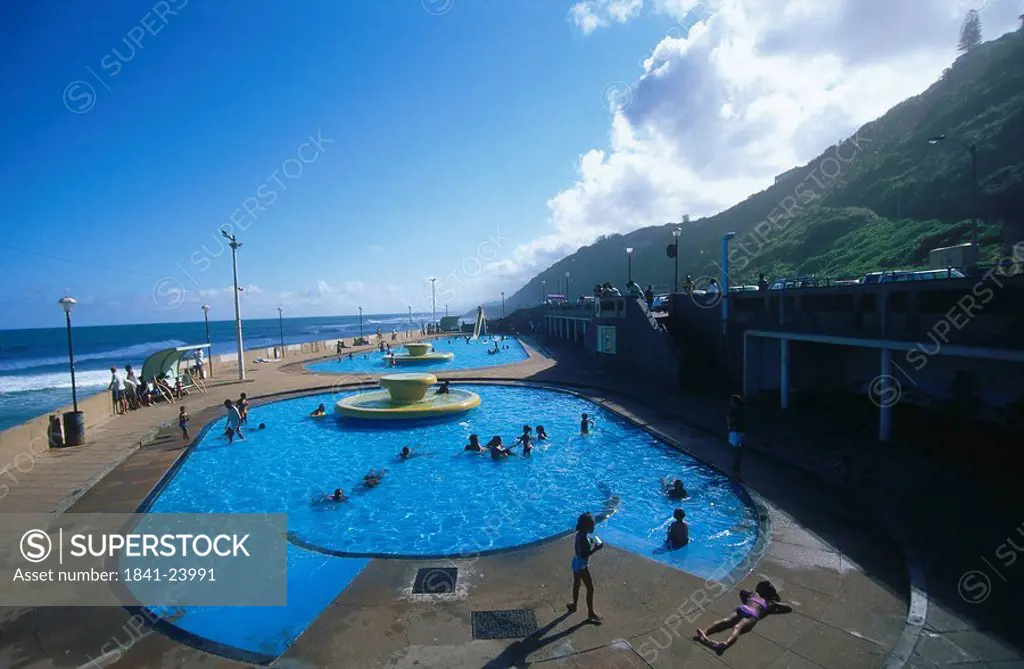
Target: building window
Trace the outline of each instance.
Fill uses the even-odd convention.
[[[599,325],[597,335],[597,349],[599,353],[614,355],[616,354],[616,326]]]

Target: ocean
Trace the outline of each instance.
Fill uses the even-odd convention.
[[[0,330],[0,431],[72,403],[65,327],[42,329]],[[110,378],[109,367],[116,366],[121,373],[127,363],[139,370],[148,355],[164,348],[206,342],[204,322],[184,323],[72,327],[76,369],[76,385],[80,399],[106,389]],[[340,337],[350,338],[359,334],[359,316],[288,318],[283,320],[285,344],[291,344]],[[246,349],[272,346],[280,343],[280,328],[278,318],[243,320],[244,345]],[[235,352],[234,320],[209,322],[210,338],[214,355]],[[379,315],[363,315],[363,334],[373,334],[378,327],[385,331],[409,329],[409,314]],[[430,319],[430,315],[413,314],[414,328]]]

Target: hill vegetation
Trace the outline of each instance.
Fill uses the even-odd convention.
[[[660,291],[672,288],[674,263],[665,253],[675,227],[682,227],[679,243],[679,277],[718,276],[721,235],[736,231],[730,250],[732,282],[755,283],[759,271],[771,277],[812,274],[835,278],[859,276],[878,269],[926,266],[929,249],[969,242],[972,216],[971,156],[966,146],[977,145],[980,262],[996,262],[1024,235],[1024,33],[1020,30],[993,41],[979,44],[962,54],[927,91],[899,104],[811,162],[788,172],[786,179],[716,215],[677,225],[659,225],[601,238],[541,272],[508,300],[513,305],[534,303],[541,297],[543,280],[549,293],[565,289],[565,272],[570,272],[571,294],[588,293],[594,284],[609,281],[621,286],[626,281],[625,247],[634,247],[633,278],[642,284],[653,283]],[[927,140],[942,135],[947,139],[933,143]]]

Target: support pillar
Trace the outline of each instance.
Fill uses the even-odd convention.
[[[893,375],[892,353],[890,349],[881,349],[881,367],[879,380],[880,386],[878,394],[880,411],[879,418],[879,441],[885,443],[889,442],[891,437],[891,408],[892,402],[889,401],[889,389]]]
[[[789,375],[789,355],[790,341],[787,339],[780,339],[780,408],[784,410],[789,408],[789,396],[790,392]]]

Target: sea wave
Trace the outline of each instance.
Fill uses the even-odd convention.
[[[83,354],[75,356],[76,363],[91,360],[110,360],[139,359],[163,349],[185,345],[186,342],[175,339],[168,339],[159,341],[147,342],[100,352]],[[0,361],[0,371],[16,371],[67,363],[67,356],[45,358],[27,358],[19,360]]]
[[[0,375],[0,393],[28,392],[54,389],[71,388],[70,374],[66,371],[61,373],[53,373],[34,375]],[[110,372],[105,370],[76,371],[76,387],[81,388],[94,388],[108,385],[110,378]]]

